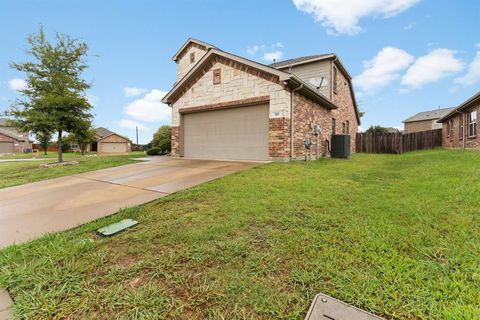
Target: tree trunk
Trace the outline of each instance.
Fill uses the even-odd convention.
[[[63,162],[62,145],[62,130],[59,130],[58,133],[58,138],[57,142],[58,148],[58,162],[61,163]]]
[[[44,155],[47,155],[47,148],[44,148]]]

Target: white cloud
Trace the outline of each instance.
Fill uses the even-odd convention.
[[[257,56],[255,55],[260,54],[263,60],[268,61],[266,62],[272,63],[274,59],[277,61],[283,58],[283,51],[279,49],[283,49],[284,47],[283,43],[279,42],[269,45],[261,44],[263,45],[255,45],[249,46],[246,50],[247,53],[252,56]]]
[[[471,85],[473,85],[479,81],[480,81],[480,51],[477,51],[476,55],[472,62],[469,64],[467,73],[463,76],[455,79],[454,82],[458,84],[470,86]],[[480,43],[475,46],[479,49],[480,49]]]
[[[283,58],[283,52],[279,50],[275,50],[277,51],[267,52],[266,51],[263,55],[263,59],[268,62],[273,62],[273,60],[278,61]]]
[[[389,18],[399,14],[408,9],[419,2],[421,0],[341,0],[292,0],[297,9],[313,16],[316,21],[320,22],[323,26],[327,28],[327,32],[331,34],[348,34],[352,35],[356,34],[362,30],[358,24],[360,19],[369,16],[381,16],[385,18]]]
[[[121,127],[122,127],[130,129],[135,129],[137,126],[139,130],[146,131],[151,130],[148,127],[136,121],[131,120],[127,119],[122,119],[117,122],[117,124]]]
[[[258,45],[255,45],[248,47],[246,51],[247,51],[247,53],[251,55],[255,55],[260,49],[260,46]]]
[[[166,95],[167,92],[156,89],[154,89],[149,92],[142,98],[136,100],[128,104],[124,109],[124,113],[131,117],[135,120],[139,121],[152,122],[158,121],[167,122],[171,122],[171,108],[161,102],[162,98]]]
[[[428,83],[435,82],[452,74],[463,70],[464,64],[455,57],[455,51],[447,49],[435,49],[425,56],[419,57],[402,78],[402,84],[412,88],[418,88]]]
[[[26,84],[25,80],[19,78],[15,78],[8,81],[8,85],[10,89],[15,91],[19,91],[23,90],[27,88],[27,84]]]
[[[392,47],[386,47],[381,49],[373,59],[363,62],[364,71],[361,74],[354,78],[354,83],[364,92],[368,94],[374,94],[400,76],[400,72],[406,69],[414,61],[414,57],[403,50]]]
[[[128,97],[132,97],[140,95],[148,91],[144,88],[132,87],[126,87],[124,88],[123,88],[125,96]]]

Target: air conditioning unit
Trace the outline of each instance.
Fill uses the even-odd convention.
[[[350,156],[350,139],[351,139],[350,135],[345,135],[341,134],[343,135],[332,135],[331,140],[331,157],[334,158],[341,158],[348,159]]]

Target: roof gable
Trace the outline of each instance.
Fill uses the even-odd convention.
[[[284,81],[289,79],[291,75],[286,72],[237,56],[218,49],[212,49],[200,59],[196,65],[179,81],[178,81],[170,91],[162,100],[163,103],[170,104],[174,103],[183,93],[205,73],[204,70],[208,70],[211,65],[216,62],[227,63],[230,61],[242,65],[242,70],[248,72],[254,70],[258,71],[254,74],[270,81],[272,76],[278,78],[278,81]]]
[[[471,97],[457,107],[452,110],[447,114],[437,121],[438,122],[443,122],[449,118],[458,111],[468,110],[472,105],[476,103],[480,103],[480,91],[479,91]]]
[[[215,46],[199,40],[191,38],[189,38],[175,54],[172,58],[172,60],[176,61],[181,54],[192,44],[195,44],[205,49],[206,50],[213,48],[215,48]]]

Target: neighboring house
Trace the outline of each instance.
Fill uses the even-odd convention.
[[[417,113],[417,114],[403,121],[404,125],[404,133],[410,133],[437,129],[441,129],[442,125],[437,122],[440,119],[452,111],[455,108],[439,108],[439,109]]]
[[[302,157],[305,153],[304,141],[310,136],[313,144],[311,152],[313,156],[325,154],[327,149],[326,140],[330,141],[332,134],[351,134],[352,152],[355,145],[355,136],[360,121],[350,76],[336,55],[330,54],[304,57],[266,65],[231,54],[199,40],[189,39],[172,58],[177,63],[177,80],[172,89],[162,101],[172,107],[172,155],[194,158],[245,160],[285,160]],[[322,130],[320,137],[313,135],[313,129],[318,124]]]
[[[9,126],[6,118],[0,118],[0,154],[5,153],[20,153],[32,148],[32,145],[29,139],[29,132],[23,133],[19,132],[15,127]]]
[[[105,154],[126,153],[131,151],[131,142],[128,138],[111,131],[103,127],[99,127],[95,129],[97,141],[91,144],[89,151],[95,151],[100,154]]]
[[[443,137],[442,142],[444,147],[451,148],[480,148],[480,137],[478,134],[478,117],[480,114],[480,91],[473,96],[461,104],[438,121],[442,125],[443,133]]]
[[[402,131],[394,127],[388,127],[384,128],[387,130],[387,133],[402,133]]]

